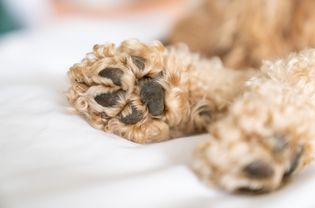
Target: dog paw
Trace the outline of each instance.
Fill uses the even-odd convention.
[[[163,76],[164,72],[164,55],[166,49],[159,43],[154,43],[150,45],[134,41],[124,41],[118,49],[113,44],[99,45],[95,45],[92,53],[88,54],[82,62],[71,67],[69,74],[71,82],[71,87],[68,93],[68,99],[75,109],[86,117],[93,126],[104,130],[108,132],[112,132],[139,143],[166,139],[169,135],[169,127],[167,123],[162,120],[165,113],[165,80]]]
[[[295,111],[295,115],[290,111],[283,111],[278,109],[275,105],[262,105],[263,102],[257,98],[249,97],[244,96],[243,100],[239,100],[230,107],[228,115],[213,125],[210,129],[210,140],[200,145],[196,148],[193,167],[197,174],[207,182],[216,184],[226,190],[233,192],[248,192],[259,193],[272,191],[277,189],[303,167],[312,160],[312,146],[310,142],[314,135],[309,124],[307,114],[303,111]]]
[[[217,114],[219,115],[240,92],[246,77],[237,72],[225,68],[218,59],[209,60],[200,58],[197,54],[190,53],[184,45],[165,47],[159,42],[147,44],[134,40],[123,41],[117,48],[114,44],[95,45],[92,53],[87,54],[86,58],[79,63],[72,66],[69,71],[69,76],[71,85],[67,95],[69,101],[73,108],[87,119],[92,126],[107,132],[113,133],[135,142],[140,143],[155,142],[173,138],[206,132],[207,125],[217,118]]]
[[[111,132],[138,143],[144,143],[169,139],[176,136],[181,135],[185,132],[184,123],[189,119],[190,107],[191,102],[188,98],[189,90],[189,71],[193,66],[182,65],[177,59],[175,55],[167,54],[167,50],[160,42],[154,42],[151,44],[145,44],[135,40],[123,41],[119,47],[115,47],[114,44],[95,45],[92,53],[87,54],[86,58],[82,60],[82,62],[71,67],[69,73],[71,85],[67,95],[70,103],[76,111],[83,115],[95,127],[103,130],[107,132]],[[178,129],[183,126],[183,131]]]
[[[199,145],[195,152],[193,167],[197,174],[204,180],[209,183],[213,183],[218,185],[224,189],[233,192],[239,192],[262,193],[275,190],[281,186],[293,174],[303,167],[308,153],[306,153],[307,146],[302,143],[296,143],[281,141],[274,141],[279,139],[277,138],[273,139],[274,144],[266,143],[257,140],[257,138],[247,138],[254,141],[233,141],[227,138],[227,141],[219,142],[214,138],[210,141]],[[267,141],[271,138],[265,138]]]

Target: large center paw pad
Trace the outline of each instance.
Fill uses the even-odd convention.
[[[153,79],[149,78],[145,78],[141,80],[140,79],[139,85],[141,90],[140,91],[140,98],[142,102],[146,104],[151,115],[156,116],[157,116],[161,115],[164,111],[164,90],[162,86]]]

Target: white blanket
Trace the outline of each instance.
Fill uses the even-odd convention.
[[[67,208],[71,207],[130,208],[200,208],[213,207],[217,208],[290,207],[315,207],[315,168],[313,164],[295,177],[293,181],[277,192],[260,196],[234,195],[223,192],[214,187],[207,187],[199,181],[189,167],[193,147],[200,141],[207,139],[207,135],[182,138],[157,144],[143,145],[134,144],[119,137],[94,129],[78,115],[70,114],[67,109],[68,105],[64,93],[67,89],[66,71],[72,64],[80,61],[84,54],[90,50],[93,44],[113,41],[117,43],[126,38],[136,37],[142,40],[151,40],[162,36],[169,27],[160,21],[147,21],[143,23],[139,20],[96,23],[69,20],[37,31],[26,31],[5,37],[0,42],[0,208]]]

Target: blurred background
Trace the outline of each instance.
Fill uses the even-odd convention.
[[[122,25],[137,34],[137,30],[141,29],[146,34],[150,33],[147,29],[157,28],[151,33],[159,32],[155,35],[161,35],[155,38],[162,38],[167,29],[180,17],[189,6],[189,0],[0,0],[0,37],[2,37],[16,31],[35,30],[39,30],[44,28],[61,26],[67,23],[69,31],[71,28],[71,22],[76,29],[81,30],[93,37],[97,33],[102,33],[103,27],[109,26],[105,23],[116,21],[118,25],[125,22],[132,22],[136,25]],[[92,26],[99,27],[99,31],[96,30],[90,33],[86,30]],[[142,27],[145,25],[150,25],[150,28]],[[137,24],[143,25],[138,28]]]
[[[68,69],[71,65],[80,61],[92,48],[93,44],[102,44],[108,42],[113,42],[117,44],[126,39],[136,38],[142,41],[149,41],[157,39],[164,41],[176,21],[188,11],[196,1],[184,0],[0,0],[0,59],[3,60],[0,65],[2,71],[9,66],[11,69],[21,67],[16,61],[16,56],[17,52],[24,55],[19,57],[20,62],[24,62],[25,68],[23,72],[37,68],[41,68],[41,71],[46,70],[65,75]]]

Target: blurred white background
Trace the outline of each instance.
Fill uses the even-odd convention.
[[[94,44],[99,43],[111,42],[118,43],[125,39],[135,38],[144,41],[156,39],[163,40],[167,35],[175,21],[183,14],[187,7],[187,0],[99,0],[0,0],[0,54],[7,47],[14,47],[12,45],[33,42],[32,48],[41,54],[31,54],[34,55],[45,56],[40,52],[47,49],[51,54],[60,55],[62,51],[71,57],[68,57],[69,63],[88,52]],[[9,62],[15,57],[12,56],[5,60]]]
[[[7,19],[5,20],[13,19],[13,22],[23,28],[32,28],[46,26],[50,24],[54,21],[71,17],[81,18],[85,19],[102,21],[111,18],[111,19],[122,18],[147,15],[152,16],[159,12],[169,20],[164,23],[169,23],[174,22],[179,15],[187,5],[187,0],[0,0],[0,3],[2,8],[0,12],[1,17]],[[1,13],[6,13],[6,15],[1,15]]]

